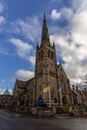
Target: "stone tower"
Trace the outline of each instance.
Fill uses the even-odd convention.
[[[57,69],[56,55],[55,44],[51,45],[49,37],[48,29],[47,24],[46,17],[44,13],[43,25],[42,30],[42,34],[41,43],[39,47],[37,43],[36,52],[36,58],[35,75],[35,80],[36,90],[35,95],[37,101],[39,97],[41,97],[47,102],[51,101],[49,100],[54,100],[54,98],[57,102],[58,98],[58,91],[57,93],[58,88],[58,84]]]

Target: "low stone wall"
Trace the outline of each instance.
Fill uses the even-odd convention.
[[[78,117],[87,117],[87,110],[82,108],[83,109],[73,109],[71,113],[70,114],[71,116]]]
[[[38,107],[36,108],[32,108],[32,115],[34,116],[43,117],[47,117],[55,115],[54,114],[52,109],[50,108]]]

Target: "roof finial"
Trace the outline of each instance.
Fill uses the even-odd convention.
[[[44,13],[44,20],[46,20],[45,10]]]
[[[53,41],[53,46],[55,49],[55,43]]]

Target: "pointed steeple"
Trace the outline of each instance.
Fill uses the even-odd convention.
[[[49,36],[48,31],[46,18],[45,12],[44,14],[43,24],[42,33],[41,45],[44,44],[50,44]]]
[[[53,41],[53,46],[55,49],[55,43]]]
[[[38,41],[37,43],[37,49],[38,47]]]

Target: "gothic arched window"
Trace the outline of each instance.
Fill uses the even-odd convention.
[[[51,52],[51,59],[53,59],[53,52]]]
[[[68,92],[66,90],[66,86],[64,81],[62,80],[61,80],[62,92],[64,93]]]

